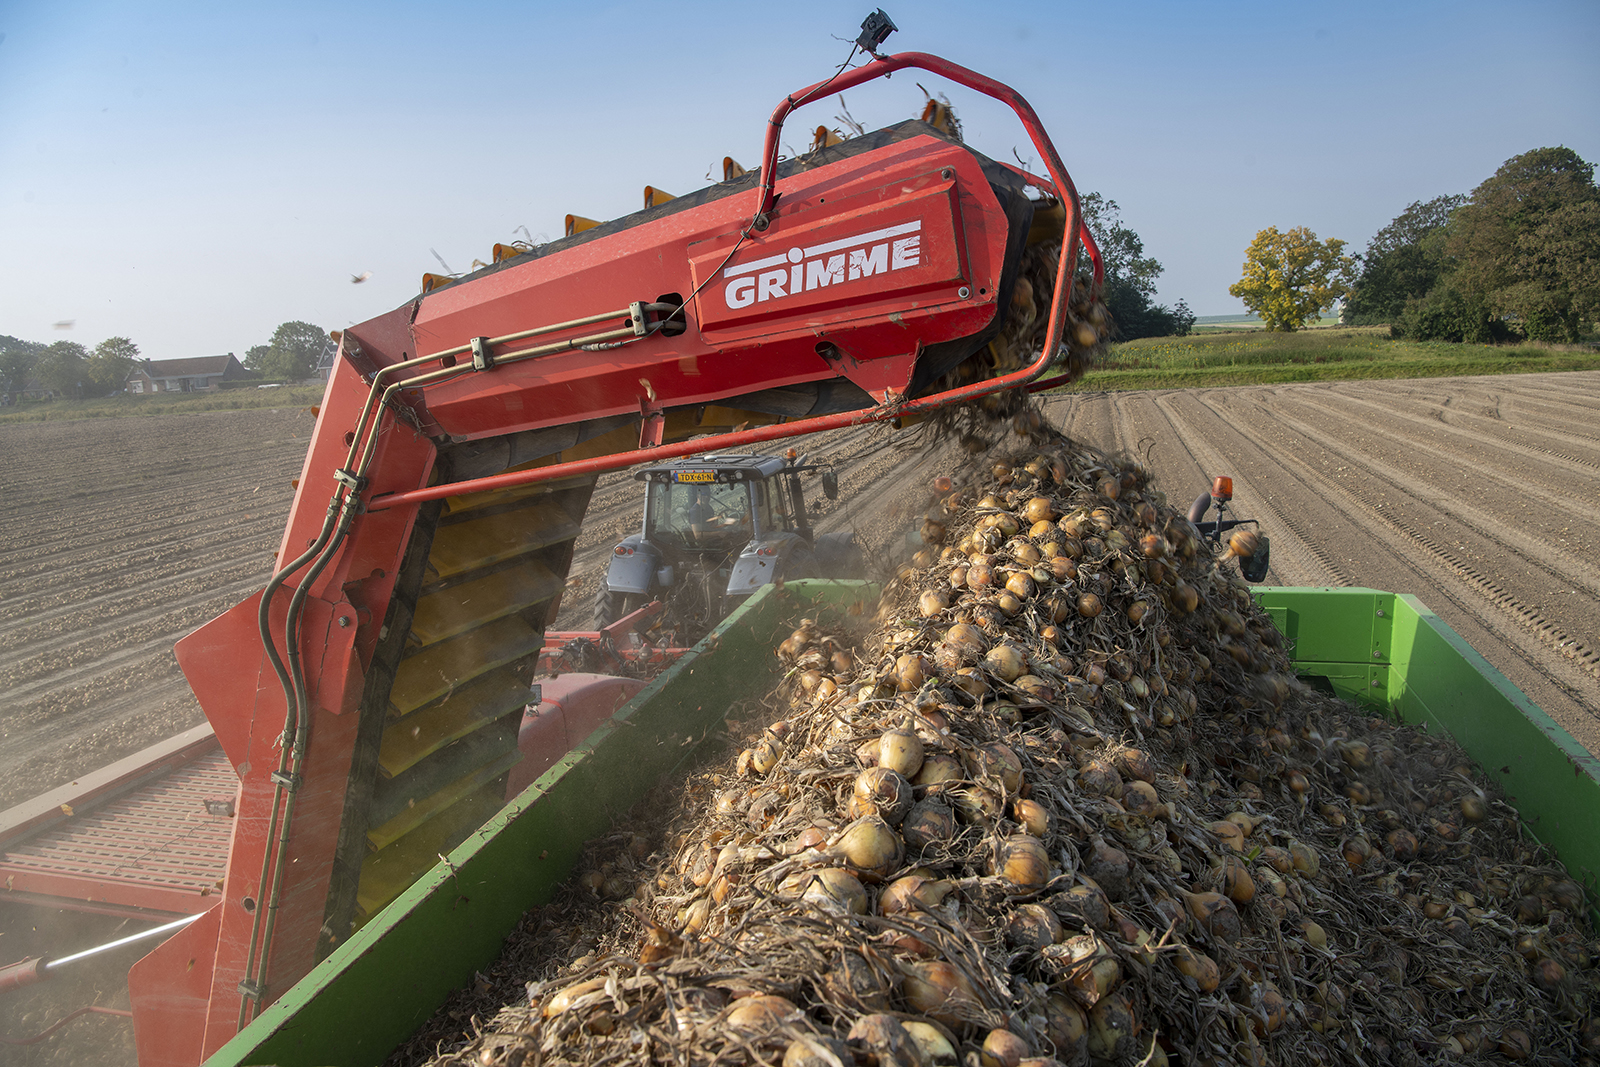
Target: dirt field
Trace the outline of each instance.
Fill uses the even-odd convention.
[[[1272,584],[1366,586],[1416,593],[1593,752],[1600,748],[1600,402],[1600,372],[1508,377],[1338,383],[1057,397],[1048,402],[1049,415],[1071,435],[1095,444],[1146,453],[1161,486],[1176,500],[1190,500],[1218,472],[1234,476],[1238,514],[1259,518],[1273,543]],[[52,787],[197,723],[201,717],[172,656],[173,642],[264,584],[312,423],[304,408],[0,426],[0,498],[6,503],[0,545],[0,808]],[[859,428],[817,437],[799,445],[814,459],[839,463],[842,493],[817,519],[821,530],[854,528],[873,554],[882,555],[912,522],[930,479],[960,460],[922,429]],[[626,472],[605,477],[592,501],[558,626],[587,629],[594,587],[612,544],[639,523],[641,487]]]
[[[203,719],[171,651],[176,640],[264,585],[282,530],[313,422],[307,410],[288,408],[0,425],[0,493],[4,516],[0,543],[0,808],[16,803],[196,724]]]

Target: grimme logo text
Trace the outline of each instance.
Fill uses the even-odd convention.
[[[793,247],[784,253],[728,267],[722,274],[728,280],[724,292],[727,308],[738,309],[755,304],[920,264],[920,219],[886,228],[809,247]]]

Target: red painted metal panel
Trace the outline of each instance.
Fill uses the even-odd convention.
[[[219,905],[168,939],[132,966],[128,979],[139,1067],[194,1067],[205,1058],[205,1024],[221,910]]]
[[[904,390],[919,347],[973,334],[990,323],[1008,236],[1005,215],[970,151],[924,135],[797,174],[766,231],[750,231],[748,199],[725,197],[487,275],[466,279],[423,297],[413,329],[420,355],[452,348],[476,336],[496,336],[622,308],[631,300],[651,301],[669,292],[690,295],[745,234],[731,268],[784,256],[816,235],[818,244],[920,218],[927,229],[918,263],[910,265],[911,246],[896,248],[910,233],[889,237],[878,272],[874,241],[859,249],[874,274],[851,280],[847,247],[839,298],[794,302],[777,298],[770,278],[767,301],[756,279],[754,313],[727,307],[727,285],[712,282],[691,306],[689,331],[677,336],[654,335],[620,349],[548,356],[431,386],[425,393],[426,414],[452,435],[466,439],[638,411],[653,390],[657,406],[684,406],[844,374],[874,383],[870,391]],[[844,367],[818,357],[816,346],[824,337],[848,357]],[[832,222],[841,201],[853,218]],[[568,332],[582,336],[603,328],[588,325]]]
[[[647,683],[637,679],[575,672],[541,682],[542,697],[540,705],[526,711],[520,728],[518,743],[522,758],[511,770],[506,793],[508,801],[518,795],[596,728],[605,722]]]

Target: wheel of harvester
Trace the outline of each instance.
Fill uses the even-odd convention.
[[[645,597],[640,594],[629,594],[612,591],[603,578],[595,599],[593,615],[595,629],[603,629],[644,605]]]

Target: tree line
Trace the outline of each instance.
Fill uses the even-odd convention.
[[[1259,232],[1249,248],[1241,280],[1229,289],[1272,330],[1297,330],[1344,298],[1344,321],[1353,324],[1390,324],[1392,336],[1412,339],[1489,343],[1521,339],[1570,343],[1580,341],[1588,324],[1600,316],[1600,190],[1594,182],[1594,166],[1566,147],[1535,149],[1510,159],[1468,195],[1445,195],[1413,203],[1374,236],[1362,256],[1343,256],[1344,241],[1333,238],[1322,241],[1304,227],[1281,233],[1273,226]]]
[[[0,389],[4,389],[6,402],[10,403],[33,381],[60,396],[81,399],[108,395],[122,389],[128,375],[139,358],[139,347],[127,337],[110,337],[90,349],[73,341],[58,341],[48,345],[0,334]]]
[[[68,340],[48,344],[0,334],[0,392],[9,404],[33,382],[58,396],[71,399],[86,399],[116,394],[123,390],[128,377],[141,358],[139,346],[127,337],[110,337],[91,348]],[[337,348],[326,330],[304,321],[291,321],[280,324],[267,343],[251,347],[242,362],[245,368],[266,380],[293,381],[313,378],[320,363]]]

